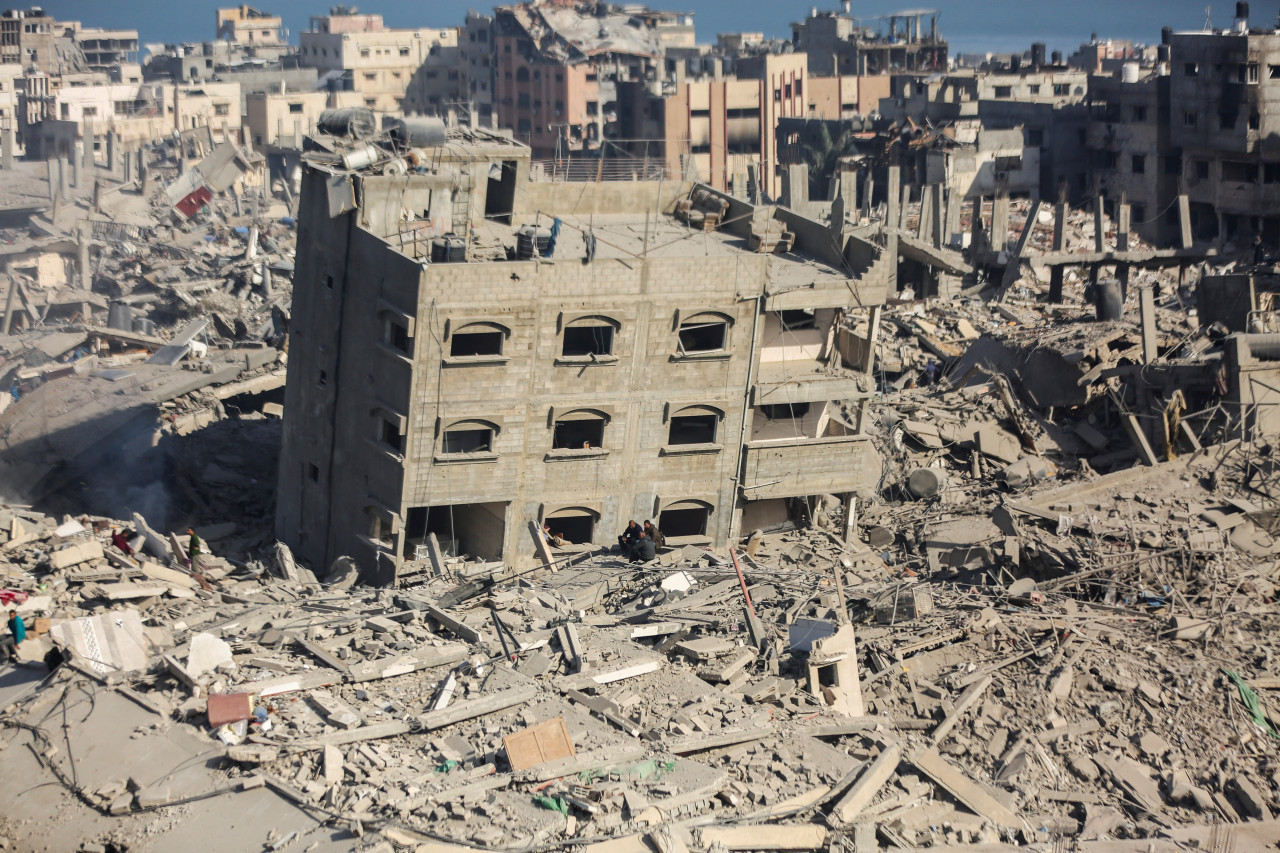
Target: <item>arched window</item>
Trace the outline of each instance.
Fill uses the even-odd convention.
[[[451,358],[470,358],[499,357],[503,355],[505,343],[511,333],[509,328],[497,323],[485,321],[468,323],[450,333],[450,346],[449,353]]]
[[[585,315],[565,322],[562,334],[561,357],[573,359],[587,359],[613,356],[616,336],[621,324],[618,320],[604,315]]]
[[[658,520],[658,526],[666,538],[693,536],[706,536],[709,528],[709,519],[715,508],[709,503],[701,500],[690,499],[672,502],[662,508]]]
[[[584,506],[569,506],[555,509],[545,513],[543,520],[553,534],[572,544],[588,544],[594,542],[595,531],[600,519],[600,511]]]
[[[716,443],[719,432],[719,425],[724,416],[723,410],[709,406],[696,405],[685,407],[673,412],[669,418],[668,429],[668,445],[707,445]]]
[[[440,454],[447,455],[494,454],[495,440],[501,429],[500,425],[491,421],[480,419],[469,419],[454,422],[445,427],[441,435]]]
[[[519,67],[516,72],[516,78],[517,82],[527,82],[530,78],[530,73],[528,68],[524,67]]]
[[[682,356],[725,352],[728,348],[730,331],[733,319],[724,313],[707,311],[679,317],[677,332],[677,354]]]
[[[576,409],[563,413],[557,413],[553,425],[553,450],[580,450],[603,449],[605,445],[605,432],[611,417],[606,413],[595,409]]]

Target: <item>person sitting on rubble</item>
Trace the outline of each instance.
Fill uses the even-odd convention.
[[[643,530],[646,536],[653,542],[655,549],[665,546],[665,537],[657,527],[649,520],[643,521]]]
[[[126,556],[133,556],[133,550],[130,544],[128,535],[124,532],[119,530],[113,530],[111,537],[112,544]]]
[[[556,547],[563,547],[571,543],[561,535],[552,531],[548,523],[543,524],[542,533],[545,541],[550,545]]]
[[[630,557],[635,543],[642,530],[635,520],[629,520],[627,527],[622,534],[618,536],[619,545],[623,554]]]
[[[26,638],[26,631],[25,624],[15,609],[8,612],[10,617],[7,624],[9,633],[0,637],[0,651],[8,661],[17,663],[18,659],[17,648]]]
[[[656,557],[656,547],[653,540],[647,536],[642,529],[639,533],[630,551],[630,561],[634,563],[646,563],[652,560]]]

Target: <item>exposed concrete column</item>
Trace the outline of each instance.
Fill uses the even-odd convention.
[[[57,196],[60,185],[60,175],[58,171],[58,162],[51,158],[46,160],[47,172],[48,195],[50,204],[52,204]]]
[[[149,178],[149,172],[147,158],[147,153],[145,147],[138,149],[138,174],[139,178],[140,192],[145,195],[147,191],[147,185]]]
[[[899,207],[900,179],[900,171],[898,166],[891,166],[888,173],[887,202],[885,225],[885,246],[884,250],[889,257],[888,294],[896,294],[898,289],[898,234],[897,227]]]
[[[845,211],[853,215],[855,222],[858,218],[859,202],[857,191],[857,172],[841,171],[838,175],[838,188],[839,194],[844,200]]]
[[[262,275],[263,279],[262,284],[262,292],[264,297],[269,299],[272,295],[273,286],[271,269],[268,264],[264,264]]]
[[[863,213],[869,220],[875,191],[875,181],[869,169],[865,179],[862,201],[862,207]]]
[[[131,183],[133,179],[134,165],[135,160],[131,152],[124,152],[123,161],[123,183],[127,184]]]
[[[932,232],[933,214],[933,204],[934,186],[926,185],[921,187],[920,213],[917,230],[917,237],[924,241],[932,241],[934,237]]]
[[[1008,195],[998,194],[993,200],[993,212],[991,228],[991,245],[994,251],[998,252],[1003,251],[1007,248],[1008,240],[1010,201]]]
[[[5,270],[5,275],[8,281],[8,291],[6,299],[2,333],[7,336],[10,333],[17,287],[17,282],[10,269],[8,261],[4,264]]]
[[[883,313],[883,305],[874,305],[869,310],[867,340],[867,348],[863,355],[862,361],[858,366],[860,371],[865,374],[871,375],[874,369],[875,353],[875,345],[878,339]]]
[[[1100,253],[1105,252],[1104,203],[1104,199],[1101,195],[1094,198],[1094,222],[1095,252]]]
[[[1153,287],[1145,286],[1139,289],[1140,316],[1141,322],[1143,358],[1144,363],[1151,364],[1158,356],[1158,347],[1157,330]]]
[[[1131,209],[1129,204],[1123,202],[1118,206],[1117,215],[1117,251],[1128,251],[1130,247],[1129,242]]]
[[[0,167],[7,171],[14,169],[14,154],[16,142],[13,121],[11,120],[0,132]]]
[[[119,141],[118,134],[113,130],[109,130],[106,136],[106,166],[112,177],[118,176],[119,167]]]
[[[92,172],[96,165],[95,148],[95,137],[94,124],[92,120],[85,120],[82,124],[83,129],[82,136],[82,153],[83,161],[82,166],[86,172]]]
[[[955,190],[950,190],[945,193],[946,201],[946,223],[943,235],[943,244],[950,245],[960,238],[962,216],[961,216],[963,200]]]
[[[90,250],[92,239],[92,224],[87,221],[78,222],[77,233],[79,283],[82,290],[91,290],[92,276],[90,268]],[[86,322],[90,322],[90,318],[86,316]]]
[[[1193,242],[1189,208],[1189,197],[1185,194],[1180,194],[1177,200],[1180,226],[1181,246],[1184,250],[1192,248]]]
[[[912,193],[910,184],[904,184],[901,188],[901,197],[899,209],[899,219],[897,223],[897,228],[905,230],[907,218],[907,210],[910,203]]]
[[[70,198],[70,187],[71,171],[66,158],[58,157],[58,166],[60,186],[60,195],[65,200]]]
[[[1065,227],[1068,210],[1068,205],[1061,201],[1055,205],[1052,251],[1056,253],[1062,251],[1065,244]],[[1061,303],[1063,298],[1064,270],[1063,265],[1058,264],[1051,267],[1050,273],[1051,277],[1050,282],[1049,299],[1050,303]]]
[[[82,157],[78,156],[73,152],[72,161],[72,185],[79,191],[83,186],[83,161]]]
[[[935,247],[940,247],[948,242],[949,238],[945,235],[946,219],[944,214],[945,198],[945,189],[943,184],[935,184],[933,188],[932,221],[931,228]]]

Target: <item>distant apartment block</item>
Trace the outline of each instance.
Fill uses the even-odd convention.
[[[216,39],[249,45],[271,45],[281,43],[282,19],[278,16],[258,10],[245,4],[231,8],[220,8],[216,10]]]

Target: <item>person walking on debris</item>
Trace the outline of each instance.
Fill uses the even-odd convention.
[[[655,549],[665,546],[665,537],[657,527],[649,520],[643,521],[643,531],[648,538],[653,542]]]
[[[639,536],[642,530],[635,520],[629,520],[627,527],[622,534],[618,536],[618,541],[623,554],[628,557],[632,556],[635,543]]]
[[[192,528],[186,529],[189,536],[188,547],[189,567],[194,571],[199,571],[201,567],[198,558],[203,553],[202,546],[202,541]]]
[[[927,387],[933,385],[937,380],[938,370],[938,366],[934,360],[930,359],[924,369],[924,383]]]
[[[111,541],[115,547],[127,556],[133,556],[133,550],[129,542],[129,538],[123,531],[117,530],[113,530],[111,537]]]
[[[630,561],[634,563],[645,563],[653,560],[656,556],[656,548],[653,539],[650,538],[641,530],[630,551]]]

